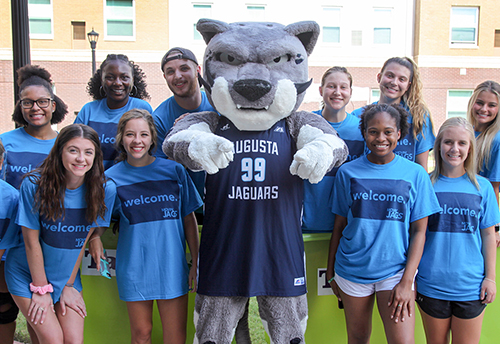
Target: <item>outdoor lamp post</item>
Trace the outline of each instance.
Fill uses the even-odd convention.
[[[92,52],[92,76],[95,74],[96,70],[96,57],[95,53],[96,45],[98,40],[99,34],[93,30],[95,29],[93,28],[92,27],[92,31],[87,33],[88,39],[89,40]]]

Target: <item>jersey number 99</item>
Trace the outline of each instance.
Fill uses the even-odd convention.
[[[255,161],[251,158],[244,158],[241,160],[242,182],[251,182],[253,179],[257,182],[263,182],[265,179],[265,174],[266,162],[264,158],[255,158]]]

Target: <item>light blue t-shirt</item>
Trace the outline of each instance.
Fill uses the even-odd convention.
[[[19,245],[22,243],[22,239],[20,227],[16,225],[15,220],[17,215],[19,192],[13,186],[0,179],[0,249],[8,249]]]
[[[134,167],[124,161],[117,164],[106,171],[106,175],[117,184],[117,199],[115,203],[115,216],[119,216],[120,220],[116,262],[116,275],[120,299],[126,301],[137,301],[175,298],[188,293],[188,268],[186,258],[186,245],[183,218],[203,204],[184,167],[171,160],[157,158],[152,164],[142,167]]]
[[[105,203],[107,208],[104,218],[98,217],[95,223],[89,223],[85,217],[86,213],[86,204],[85,197],[86,189],[85,184],[74,190],[66,189],[64,200],[64,216],[54,221],[43,216],[33,209],[35,194],[38,187],[31,178],[25,178],[21,186],[20,193],[19,208],[16,223],[21,226],[40,231],[40,244],[42,248],[45,272],[48,282],[52,284],[54,289],[52,296],[54,303],[59,300],[62,290],[70,277],[90,229],[96,227],[109,227],[111,215],[116,195],[116,185],[111,181],[107,182],[105,188]],[[28,298],[32,295],[29,288],[29,284],[32,280],[26,256],[25,247],[22,245],[9,250],[6,262],[6,280],[11,294]],[[74,285],[77,290],[81,291],[82,287],[79,272]]]
[[[333,168],[318,184],[312,184],[307,180],[304,181],[304,197],[302,223],[302,231],[305,233],[332,232],[335,216],[331,210],[331,200],[336,172],[339,168]],[[345,162],[346,163],[356,159],[364,154],[365,146],[364,140],[359,129],[359,118],[348,113],[343,121],[335,123],[329,122],[348,146],[349,154]],[[322,116],[322,110],[314,111],[318,115]]]
[[[381,165],[372,163],[364,156],[340,167],[335,182],[332,211],[336,214],[347,218],[347,224],[342,233],[336,256],[335,273],[350,281],[363,284],[378,282],[394,275],[406,266],[410,236],[409,229],[411,223],[435,213],[441,210],[429,177],[423,167],[396,154],[391,162]]]
[[[158,142],[157,149],[154,155],[161,158],[166,158],[166,156],[162,150],[162,146],[167,134],[174,124],[175,120],[185,113],[194,113],[198,112],[211,111],[215,112],[206,95],[205,92],[201,91],[202,102],[198,108],[191,110],[187,110],[183,108],[178,104],[173,96],[167,99],[158,106],[153,113],[153,116],[157,132]],[[189,175],[194,183],[202,200],[204,198],[206,171],[201,171],[195,172],[188,170]],[[196,211],[202,214],[203,210],[201,208]]]
[[[479,174],[480,175],[486,178],[491,182],[500,182],[500,131],[495,136],[491,145],[490,156],[489,162],[488,166],[484,163]],[[476,138],[479,136],[480,132],[475,131]]]
[[[153,115],[157,132],[158,141],[157,150],[154,156],[166,158],[166,156],[161,149],[168,132],[174,124],[175,120],[185,113],[193,113],[207,111],[215,111],[209,102],[205,93],[202,90],[201,94],[202,98],[200,106],[198,108],[191,110],[184,109],[178,104],[173,96],[167,99],[163,102],[154,110]]]
[[[440,177],[433,185],[443,211],[429,217],[428,227],[425,246],[417,276],[417,291],[426,296],[442,300],[457,301],[466,301],[479,300],[482,282],[485,276],[484,258],[482,252],[483,245],[480,231],[500,222],[500,215],[493,189],[490,183],[484,178],[477,176],[480,189],[478,190],[470,181],[466,174],[461,177],[455,178]]]
[[[84,105],[73,123],[80,123],[85,124],[93,128],[98,133],[104,158],[104,168],[106,169],[113,165],[118,153],[115,149],[115,140],[117,129],[117,125],[122,115],[133,108],[144,109],[152,113],[153,111],[151,105],[145,101],[134,97],[129,97],[127,104],[121,108],[117,109],[110,109],[107,104],[107,99],[95,100]]]
[[[425,114],[425,121],[421,132],[417,135],[417,139],[414,138],[413,133],[413,118],[407,105],[402,100],[400,105],[404,107],[406,111],[411,115],[407,117],[410,125],[408,134],[403,138],[400,139],[394,153],[403,157],[411,161],[415,161],[416,156],[422,153],[432,150],[435,142],[435,134],[434,136],[431,120],[429,114]],[[363,107],[355,110],[351,113],[359,118],[364,111]],[[375,102],[372,104],[376,104],[379,102]],[[368,150],[366,154],[370,153]]]
[[[6,181],[17,189],[19,189],[24,175],[30,172],[39,166],[47,156],[55,143],[56,138],[45,140],[38,139],[28,134],[24,128],[17,128],[17,129],[1,134],[0,137],[5,148],[6,154],[3,169],[3,176]]]

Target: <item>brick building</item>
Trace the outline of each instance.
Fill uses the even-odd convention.
[[[165,51],[174,46],[183,46],[192,49],[201,61],[205,44],[195,27],[197,19],[204,17],[230,22],[239,21],[271,21],[287,24],[302,20],[315,20],[321,26],[321,33],[314,51],[309,60],[310,74],[314,82],[306,94],[302,109],[317,110],[320,100],[318,88],[322,73],[329,67],[335,65],[346,66],[353,75],[354,85],[352,101],[348,107],[348,111],[378,99],[376,76],[385,59],[395,56],[413,56],[419,65],[424,83],[424,95],[437,127],[450,115],[463,115],[472,89],[479,83],[487,79],[500,81],[500,26],[495,18],[500,18],[500,9],[494,0],[445,0],[441,1],[419,0],[313,0],[306,1],[290,0],[245,1],[239,0],[186,1],[176,0],[90,0],[85,2],[73,0],[29,0],[31,62],[46,67],[53,75],[57,94],[68,103],[70,112],[62,126],[72,122],[75,115],[85,103],[91,100],[85,92],[86,84],[91,75],[91,53],[86,34],[93,28],[100,33],[97,49],[98,66],[108,53],[123,53],[140,65],[146,74],[151,104],[154,108],[171,95],[161,74],[159,62]],[[4,19],[0,25],[0,105],[3,110],[0,115],[0,133],[14,128],[10,118],[13,106],[10,0],[0,0],[0,17]]]

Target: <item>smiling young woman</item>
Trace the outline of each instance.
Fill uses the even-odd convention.
[[[487,179],[476,175],[475,138],[472,126],[466,119],[455,117],[447,120],[442,124],[436,139],[434,150],[436,168],[431,174],[433,186],[443,211],[429,217],[425,246],[417,277],[417,302],[420,308],[428,343],[449,343],[451,337],[458,338],[465,343],[479,343],[485,306],[494,300],[496,295],[495,274],[495,259],[496,255],[494,225],[500,221],[500,216],[492,187]]]
[[[478,174],[488,179],[493,187],[497,202],[499,205],[500,173],[500,122],[498,114],[500,105],[500,84],[494,81],[489,80],[483,82],[476,87],[469,101],[468,105],[467,116],[469,121],[474,127],[477,143],[477,162]],[[500,236],[497,225],[495,229],[496,233],[496,241],[497,247],[500,247]]]
[[[119,204],[116,209],[120,224],[116,258],[116,273],[119,296],[121,300],[126,301],[130,322],[132,343],[147,342],[151,336],[153,304],[156,300],[162,324],[164,343],[185,343],[187,314],[188,288],[196,292],[196,284],[198,253],[198,232],[196,219],[193,211],[203,204],[184,167],[172,160],[156,158],[152,155],[156,147],[157,136],[153,118],[146,110],[133,109],[124,114],[118,124],[116,140],[120,154],[118,163],[106,171],[106,176],[117,184]],[[102,233],[97,232],[93,235],[89,249],[93,257],[97,261],[104,256],[102,244],[99,238]],[[186,258],[186,241],[192,258],[192,267],[188,269]]]
[[[380,100],[376,103],[383,104],[388,104],[401,105],[409,113],[408,120],[410,127],[409,133],[404,137],[400,141],[394,152],[399,155],[411,161],[416,162],[421,165],[427,170],[427,162],[429,153],[433,146],[435,138],[433,131],[433,125],[431,116],[423,98],[422,89],[423,88],[417,64],[411,58],[405,57],[394,57],[387,60],[384,64],[381,70],[377,75],[377,80],[380,90]],[[363,108],[359,108],[352,113],[359,117],[363,111]]]
[[[84,105],[74,122],[88,125],[97,131],[101,144],[104,156],[104,165],[106,169],[113,165],[114,161],[118,154],[114,147],[117,123],[123,114],[128,111],[135,108],[144,109],[152,113],[152,107],[144,99],[150,98],[146,88],[145,75],[138,65],[129,60],[127,56],[120,54],[109,54],[89,82],[86,88],[89,94],[95,100]]]
[[[352,76],[345,67],[334,66],[324,72],[319,90],[322,97],[323,108],[313,112],[326,119],[348,146],[349,154],[346,162],[352,161],[363,155],[365,147],[364,140],[359,129],[359,118],[347,112],[346,107],[350,101],[352,93]],[[331,211],[331,206],[329,200],[333,189],[335,177],[338,168],[334,168],[330,172],[326,174],[322,181],[316,184],[312,184],[307,180],[304,181],[304,197],[303,206],[302,229],[303,233],[331,232],[334,224],[334,215]]]
[[[116,187],[112,181],[105,182],[99,139],[96,132],[90,127],[80,124],[73,124],[62,129],[52,149],[40,168],[29,173],[21,185],[18,217],[15,222],[22,228],[24,244],[10,249],[7,256],[5,273],[8,287],[16,303],[34,330],[40,343],[83,342],[83,328],[86,311],[81,292],[82,286],[78,272],[86,242],[96,227],[109,226],[111,215],[116,194]]]
[[[407,113],[400,105],[373,104],[364,108],[360,123],[360,128],[370,152],[364,156],[340,167],[337,173],[331,204],[335,219],[328,257],[327,278],[335,295],[342,301],[344,306],[349,343],[366,343],[370,340],[373,304],[376,299],[388,342],[413,343],[415,320],[413,283],[424,245],[428,215],[441,211],[426,171],[420,166],[394,153],[399,139],[408,133]]]

